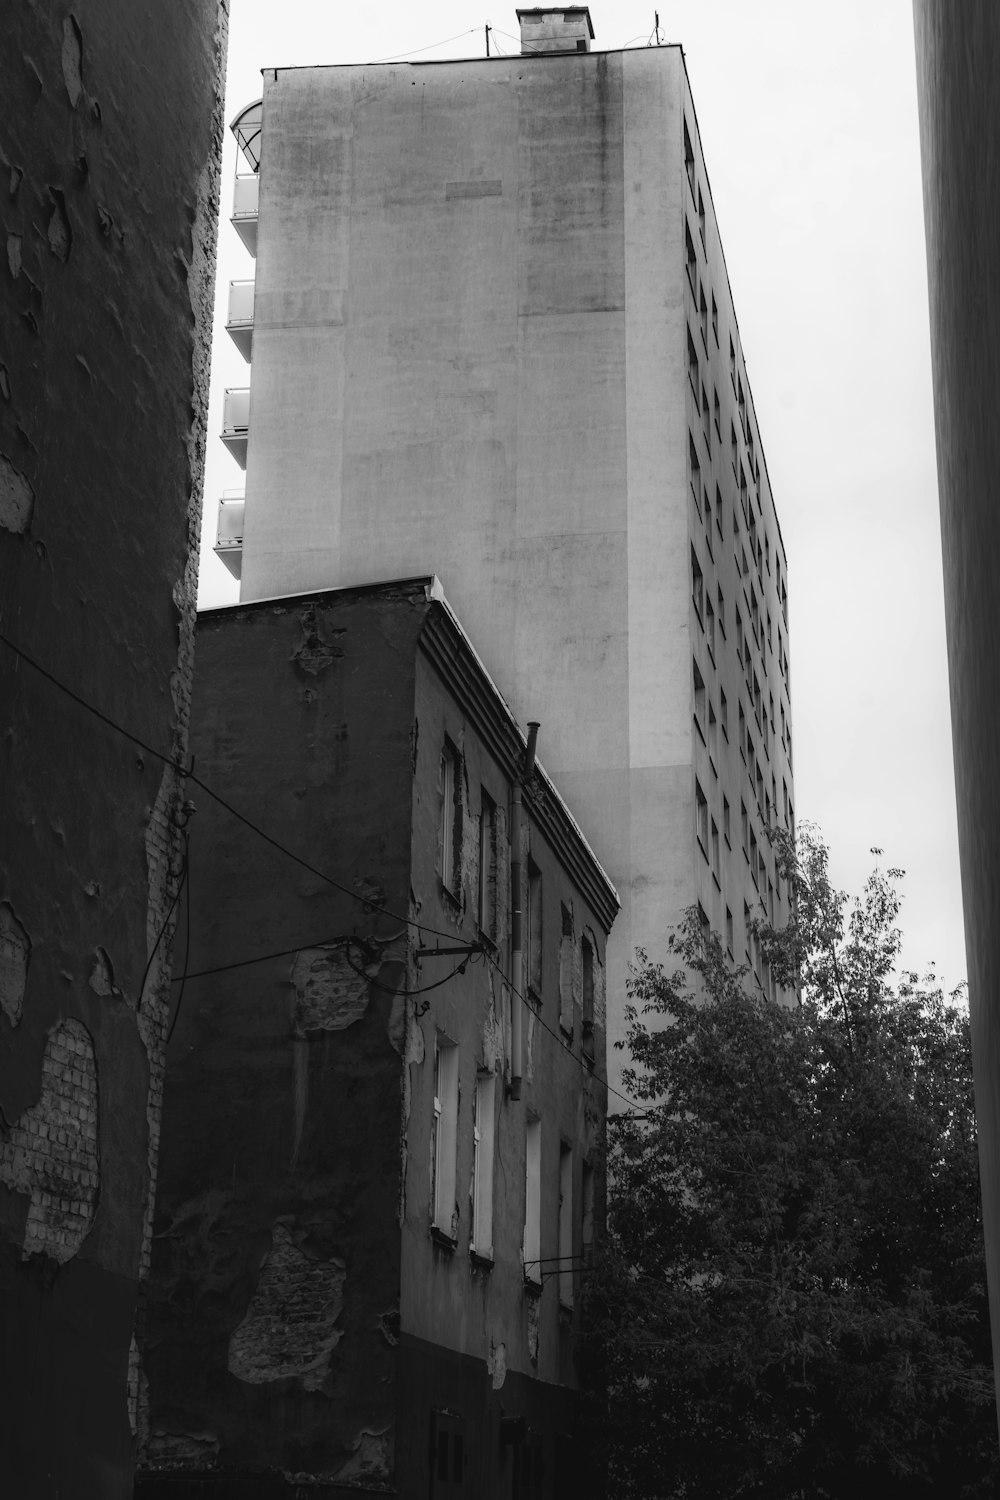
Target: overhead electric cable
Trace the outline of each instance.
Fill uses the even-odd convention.
[[[56,677],[0,631],[0,642],[60,691],[107,726],[175,770],[179,776],[197,786],[227,812],[272,847],[320,879],[372,912],[387,916],[413,930],[454,941],[454,932],[450,933],[396,912],[365,897],[290,849],[231,804],[190,768],[156,748],[103,712]],[[496,969],[501,981],[535,1016],[536,1020],[570,1055],[574,1055],[561,1036],[546,1023],[524,995],[516,991],[494,956],[484,952],[484,958]],[[605,1081],[607,1090],[644,1114],[651,1114]],[[185,870],[171,906],[171,911],[185,883],[187,859],[185,855]],[[452,978],[465,967],[464,961],[446,978]],[[169,910],[156,945],[170,918]],[[425,988],[437,988],[448,980],[443,980]],[[394,992],[414,994],[418,991]]]
[[[396,60],[405,60],[409,57],[435,48],[478,32],[481,29],[477,26],[438,42],[433,43],[421,48],[416,48],[378,59],[372,60],[372,65],[384,63]]]

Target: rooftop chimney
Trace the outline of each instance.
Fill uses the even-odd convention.
[[[570,6],[557,9],[518,9],[516,13],[520,24],[521,55],[547,53],[589,52],[594,33],[588,6]]]

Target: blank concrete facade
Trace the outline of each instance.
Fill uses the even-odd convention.
[[[1000,741],[996,715],[1000,696],[1000,654],[997,637],[997,581],[1000,576],[1000,524],[995,487],[1000,465],[1000,371],[997,354],[1000,325],[1000,170],[996,144],[1000,137],[1000,9],[984,0],[954,6],[939,0],[915,0],[914,9],[928,272],[937,457],[950,688],[984,1227],[995,1373],[1000,1377],[1000,946],[997,918],[1000,907]]]
[[[793,822],[786,559],[772,499],[680,47],[436,63],[265,70],[261,117],[258,227],[241,598],[247,601],[320,587],[347,586],[424,569],[437,573],[516,715],[542,721],[541,756],[623,896],[610,949],[610,1041],[622,1035],[626,965],[637,947],[664,958],[667,929],[696,901],[737,960],[755,959],[744,915],[783,905],[764,825]]]

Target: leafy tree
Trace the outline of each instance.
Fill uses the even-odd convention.
[[[646,1110],[615,1118],[609,1132],[609,1235],[589,1296],[592,1348],[602,1352],[609,1395],[603,1454],[616,1500],[853,1497],[987,1497],[1000,1493],[981,1228],[968,1015],[956,996],[946,999],[932,975],[892,977],[900,947],[898,871],[875,872],[853,904],[829,882],[827,849],[808,828],[795,848],[776,835],[776,863],[789,888],[793,917],[781,932],[757,923],[762,955],[786,1003],[769,1000],[747,968],[734,969],[692,912],[670,943],[679,971],[646,965],[632,977],[627,1039],[632,1059],[625,1086]]]

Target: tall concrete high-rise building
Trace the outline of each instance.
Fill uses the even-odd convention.
[[[520,10],[522,56],[445,62],[264,70],[264,96],[233,124],[250,172],[238,177],[234,222],[256,257],[255,284],[234,283],[231,330],[253,363],[246,390],[228,392],[225,440],[246,469],[246,499],[222,505],[219,553],[239,577],[242,602],[429,571],[438,574],[518,719],[542,721],[542,758],[618,888],[624,904],[609,946],[609,1040],[622,1035],[626,965],[637,947],[662,958],[668,929],[696,902],[738,962],[748,956],[765,988],[771,984],[747,928],[751,914],[786,910],[765,829],[794,823],[786,564],[681,47],[594,52],[588,9]]]
[[[995,1375],[1000,1416],[1000,940],[997,923],[1000,889],[1000,747],[996,722],[1000,683],[996,596],[1000,542],[995,486],[1000,458],[998,336],[1000,329],[1000,160],[994,147],[1000,128],[1000,101],[995,84],[1000,47],[1000,9],[983,1],[952,7],[939,0],[913,0],[925,218],[937,458],[951,706],[984,1231]]]

